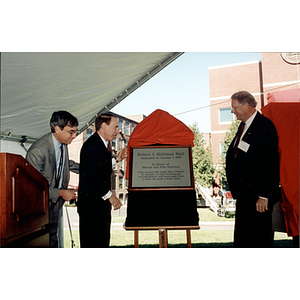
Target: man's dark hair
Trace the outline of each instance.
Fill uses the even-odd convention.
[[[100,128],[102,124],[103,123],[107,123],[105,124],[110,125],[111,121],[112,116],[113,117],[117,117],[112,113],[108,112],[97,116],[95,122],[95,128],[97,132]]]
[[[53,113],[51,118],[50,121],[50,126],[52,134],[54,131],[55,133],[55,126],[59,126],[62,130],[65,126],[69,125],[71,127],[78,126],[78,121],[76,117],[75,117],[70,113],[66,111],[58,111]]]
[[[246,91],[240,91],[235,93],[231,96],[232,101],[233,100],[237,100],[240,104],[248,102],[247,103],[252,107],[256,107],[257,103],[253,95]]]

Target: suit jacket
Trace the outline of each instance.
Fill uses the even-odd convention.
[[[257,200],[259,196],[264,197],[269,199],[269,205],[279,200],[279,166],[278,139],[276,129],[273,122],[258,112],[252,123],[241,140],[249,144],[248,150],[244,151],[238,148],[238,151],[235,160],[233,160],[233,147],[236,137],[232,141],[226,155],[226,171],[228,183],[234,199],[239,199],[244,198]]]
[[[83,144],[80,155],[80,169],[79,182],[78,199],[77,204],[79,213],[83,212],[96,213],[98,210],[103,208],[104,204],[107,200],[103,200],[102,196],[106,195],[111,188],[112,163],[111,154],[107,149],[98,133],[96,132]]]
[[[50,132],[45,135],[35,142],[30,148],[27,153],[26,158],[28,162],[32,165],[48,180],[49,186],[49,201],[56,203],[59,197],[60,189],[54,188],[55,184],[56,164],[55,150],[53,142],[52,133]],[[62,185],[62,189],[67,189],[70,177],[69,172],[79,173],[79,164],[69,159],[68,151],[68,147],[64,144],[65,165],[64,165]]]

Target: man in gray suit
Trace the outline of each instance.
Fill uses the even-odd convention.
[[[79,164],[69,159],[67,145],[71,143],[76,136],[78,121],[73,115],[66,111],[58,111],[53,113],[50,122],[51,132],[46,134],[34,143],[30,148],[26,156],[27,161],[32,165],[48,180],[49,186],[49,205],[50,247],[58,247],[58,240],[57,235],[59,215],[59,211],[62,207],[65,201],[76,199],[76,193],[73,191],[68,189],[69,177],[69,170],[75,173],[79,173]]]

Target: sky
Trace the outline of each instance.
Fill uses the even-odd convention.
[[[72,1],[3,1],[1,8],[3,13],[0,20],[1,32],[0,51],[7,51],[128,51],[225,51],[275,51],[280,52],[299,51],[299,2],[295,0],[287,2],[252,1],[247,3],[234,1],[208,1],[199,4],[199,1],[187,1],[175,3],[174,1],[153,1],[141,6],[141,1],[105,1],[100,4],[96,1],[86,1],[76,5]],[[177,283],[178,289],[165,289],[162,295],[191,297],[203,295],[211,298],[215,283],[211,280],[220,266],[220,261],[213,259],[202,260],[198,257],[211,257],[211,249],[180,253],[182,259],[178,259],[178,254],[163,251],[157,254],[153,252],[145,258],[145,252],[126,253],[126,259],[116,259],[116,251],[106,252],[106,261],[99,261],[99,252],[78,253],[69,248],[68,257],[51,253],[57,265],[74,273],[84,270],[85,274],[91,274],[96,269],[106,270],[99,276],[85,276],[80,288],[75,288],[72,294],[68,288],[60,290],[60,295],[77,299],[82,294],[87,294],[86,284],[96,288],[88,290],[89,295],[97,291],[99,279],[103,282],[101,289],[108,294],[114,289],[113,299],[124,297],[124,292],[131,292],[127,280],[118,280],[118,290],[115,289],[116,281],[111,279],[115,274],[117,269],[126,270],[127,279],[134,278],[136,287],[147,290],[149,299],[162,291],[149,286],[155,271],[157,283],[163,281],[166,287]],[[207,106],[209,105],[209,88],[208,67],[251,61],[260,59],[260,53],[191,53],[187,52],[155,76],[114,108],[115,112],[121,115],[148,114],[159,108],[166,110],[188,125],[197,122],[200,132],[210,131],[210,112],[208,108],[199,109],[189,113],[177,115],[182,112]],[[257,260],[263,255],[264,270],[272,270],[277,257],[261,250],[245,259],[245,252],[230,251],[234,257],[236,273],[244,276],[235,276],[235,281],[240,290],[247,287],[246,283],[260,280],[269,285],[274,283],[280,273],[291,274],[299,267],[299,256],[285,254],[283,261],[277,260],[277,272],[262,272],[261,276],[253,278],[251,270],[257,267]],[[50,280],[54,275],[53,259],[43,260],[42,268],[31,259],[27,260],[28,266],[22,256],[13,255],[7,264],[1,265],[2,274],[7,276],[0,279],[7,291],[15,289],[15,283],[20,284],[20,294],[27,290],[34,278],[37,287],[43,287],[47,275],[37,278],[37,274],[47,274],[44,270],[52,270],[48,274]],[[298,276],[281,278],[281,288],[269,289],[268,294],[278,296],[278,292],[287,297],[293,298],[294,289],[287,289],[286,286],[297,285]],[[218,290],[228,289],[228,281],[218,280]],[[21,272],[17,273],[13,270],[21,266],[28,274],[28,283]],[[201,268],[203,276],[195,276],[195,268]],[[224,250],[220,249],[217,254],[222,257]],[[165,272],[156,272],[162,265]],[[183,274],[188,276],[178,276],[178,269]],[[14,275],[14,281],[9,279]]]
[[[112,109],[112,111],[122,116],[126,116],[143,114],[147,116],[157,109],[161,109],[166,111],[184,123],[188,126],[197,123],[200,132],[210,132],[211,128],[210,124],[209,91],[209,67],[210,67],[261,60],[261,52],[186,52],[152,78],[126,98],[122,102]]]

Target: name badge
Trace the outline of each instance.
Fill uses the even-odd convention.
[[[241,140],[238,146],[238,148],[245,152],[246,154],[248,150],[250,146],[251,145]]]

